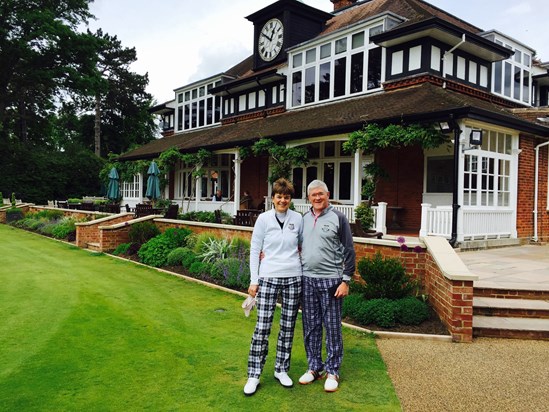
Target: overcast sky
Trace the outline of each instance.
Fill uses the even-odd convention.
[[[136,72],[149,75],[149,91],[159,103],[174,99],[173,89],[221,72],[233,66],[252,53],[253,41],[253,25],[245,17],[276,1],[274,0],[155,0],[95,0],[90,9],[97,19],[90,26],[91,30],[101,27],[104,32],[117,36],[125,47],[136,47],[138,60],[132,69]],[[429,0],[430,3],[484,30],[495,29],[535,49],[543,62],[549,61],[549,33],[547,29],[549,10],[549,0]],[[328,0],[302,0],[306,4],[328,12],[333,10],[333,4]]]

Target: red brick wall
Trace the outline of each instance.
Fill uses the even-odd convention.
[[[535,164],[536,158],[535,147],[545,141],[536,139],[529,136],[521,135],[519,146],[521,150],[519,157],[518,186],[517,221],[517,234],[519,238],[524,238],[528,239],[532,237],[534,233],[534,219],[533,212],[534,208],[535,172]],[[549,217],[547,211],[547,195],[548,157],[548,146],[539,148],[538,191],[538,234],[539,240],[545,242],[549,241]]]
[[[451,280],[445,277],[430,254],[426,254],[424,286],[429,297],[429,301],[441,320],[447,327],[452,336],[453,341],[460,342],[471,342],[473,338],[473,281],[463,281]]]

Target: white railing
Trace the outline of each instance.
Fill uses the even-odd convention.
[[[451,237],[452,221],[452,206],[443,206],[431,207],[431,204],[427,203],[422,203],[422,212],[420,236],[434,235],[449,238]]]
[[[514,212],[510,210],[463,210],[463,231],[465,240],[472,240],[496,238],[508,238],[512,237],[515,227],[515,219]]]
[[[484,210],[464,208],[460,210],[458,218],[458,240],[476,240],[494,238],[506,238],[513,237],[515,226],[515,218],[512,210],[508,210],[488,209]],[[451,238],[452,224],[452,206],[441,206],[433,207],[428,203],[423,203],[420,234],[422,237],[430,235],[442,236],[447,238]]]
[[[172,201],[180,206],[180,212],[185,213],[195,211],[207,211],[212,212],[219,209],[226,213],[233,214],[234,206],[234,201],[222,201],[200,200],[198,202],[193,199],[189,200],[176,200]]]

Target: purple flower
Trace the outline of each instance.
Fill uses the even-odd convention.
[[[396,241],[400,244],[403,245],[405,242],[405,238],[402,236],[398,236],[400,237],[397,237]]]
[[[414,252],[418,253],[422,253],[424,251],[422,247],[418,245],[419,246],[415,246],[413,250],[414,250]]]
[[[409,250],[408,246],[406,244],[402,244],[400,248],[402,250],[400,251],[405,251],[405,252]]]

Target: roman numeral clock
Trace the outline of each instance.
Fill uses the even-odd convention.
[[[271,62],[279,55],[283,47],[284,41],[284,27],[281,21],[276,18],[274,18],[267,21],[260,30],[257,42],[257,51],[260,58],[265,62]]]

